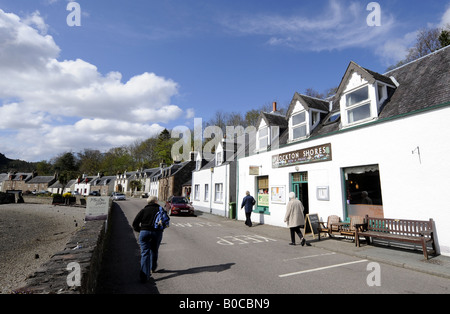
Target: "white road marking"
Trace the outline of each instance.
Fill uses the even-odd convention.
[[[292,258],[288,259],[284,259],[283,262],[287,262],[288,261],[304,259],[318,257],[333,255],[337,254],[334,252],[330,252],[332,253],[328,253],[313,255],[301,257]]]
[[[332,268],[340,267],[348,265],[360,263],[369,261],[367,260],[360,260],[358,261],[351,262],[345,263],[332,265],[318,268],[307,270],[296,272],[280,275],[278,276],[281,278],[297,275],[300,275],[306,273],[324,270]]]

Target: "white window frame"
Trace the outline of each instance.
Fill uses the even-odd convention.
[[[370,92],[370,85],[366,84],[350,91],[344,94],[345,104],[344,108],[347,125],[351,125],[358,124],[365,121],[369,120],[373,118],[372,98]],[[348,97],[352,94],[359,91],[363,89],[367,89],[367,98],[358,102],[352,104],[348,104]],[[356,120],[354,118],[350,119],[350,115],[356,110],[360,109],[367,106],[368,106],[369,110],[369,115],[360,119]]]
[[[268,144],[269,134],[269,127],[267,126],[263,126],[265,127],[260,128],[258,132],[258,146],[259,150],[265,150],[268,148],[269,142]],[[262,130],[268,132],[264,135],[261,135]],[[261,142],[262,142],[266,145],[265,146],[261,146]]]
[[[223,183],[215,183],[215,189],[214,202],[222,203],[223,201]]]
[[[308,115],[306,110],[303,110],[292,114],[290,118],[291,122],[292,137],[292,141],[297,141],[301,139],[306,138],[308,135]],[[305,134],[301,136],[297,137],[295,137],[295,130],[300,128],[304,128],[305,130]],[[294,124],[294,117],[300,115],[303,114],[305,119],[301,122]]]
[[[200,184],[195,184],[194,189],[194,200],[200,200]]]
[[[205,187],[204,196],[204,201],[209,201],[209,184],[207,183],[203,186]]]

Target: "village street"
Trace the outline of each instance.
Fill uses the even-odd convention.
[[[131,229],[131,223],[138,212],[147,203],[141,199],[131,199],[114,203],[111,216],[112,222],[111,238],[108,247],[99,284],[101,293],[149,293],[172,294],[251,294],[354,293],[449,293],[450,280],[385,264],[375,264],[371,261],[322,249],[314,246],[290,246],[289,229],[257,224],[249,228],[242,222],[199,212],[197,217],[171,217],[171,226],[165,231],[159,253],[158,269],[149,283],[141,284],[138,278],[140,254],[135,232]],[[338,241],[330,238],[321,241]]]

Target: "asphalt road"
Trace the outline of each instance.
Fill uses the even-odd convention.
[[[112,232],[99,283],[99,293],[150,293],[173,294],[282,294],[323,293],[327,294],[340,293],[396,294],[413,293],[449,293],[450,280],[384,264],[375,264],[370,261],[314,247],[289,246],[290,238],[288,229],[256,224],[249,229],[243,222],[207,214],[198,213],[197,217],[171,217],[171,226],[164,233],[159,255],[159,268],[150,282],[143,284],[139,283],[139,269],[140,253],[136,234],[131,227],[131,223],[138,212],[145,204],[145,200],[132,199],[114,204],[112,211]]]

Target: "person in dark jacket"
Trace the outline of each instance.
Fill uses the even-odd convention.
[[[145,282],[151,277],[151,271],[155,272],[157,267],[158,253],[163,234],[163,230],[158,230],[153,228],[153,223],[155,216],[158,212],[160,207],[155,196],[150,196],[147,200],[148,204],[136,216],[132,224],[133,229],[137,232],[139,232],[139,240],[141,251],[141,265],[140,276],[141,282]]]
[[[254,206],[256,202],[254,198],[251,196],[249,191],[246,191],[246,195],[243,200],[242,202],[241,209],[245,208],[246,219],[245,224],[250,227],[252,226],[251,218],[251,214]]]

